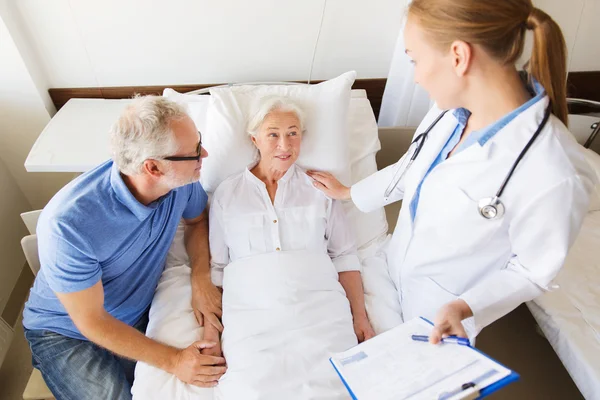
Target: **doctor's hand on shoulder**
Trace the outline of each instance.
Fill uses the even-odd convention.
[[[457,299],[444,305],[438,312],[434,320],[434,327],[429,337],[430,339],[430,343],[435,344],[439,343],[443,337],[451,336],[454,335],[459,337],[468,338],[467,334],[462,323],[463,320],[472,316],[473,316],[472,310],[465,301],[461,299]]]
[[[345,186],[338,181],[333,175],[327,172],[311,171],[307,171],[307,175],[313,179],[313,185],[318,189],[322,191],[329,197],[336,200],[349,200],[351,197],[351,193],[350,188]]]

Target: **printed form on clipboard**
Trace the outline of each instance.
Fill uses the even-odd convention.
[[[341,353],[335,354],[330,361],[354,400],[410,400],[427,399],[450,400],[483,398],[519,378],[517,374],[470,346],[451,343],[436,345],[413,340],[411,335],[427,335],[431,332],[433,325],[423,318],[416,318]]]

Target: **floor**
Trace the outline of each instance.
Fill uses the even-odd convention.
[[[537,333],[535,321],[524,304],[502,319],[487,328],[478,336],[477,347],[500,362],[521,374],[521,380],[488,397],[492,400],[513,399],[542,400],[583,399],[567,372],[547,341]],[[32,369],[29,349],[23,335],[23,329],[19,321],[14,339],[6,359],[0,370],[0,400],[20,400]],[[32,281],[32,276],[25,271],[20,278],[17,291],[26,292]],[[390,222],[390,229],[393,229],[399,208],[399,203],[388,207],[387,211]]]

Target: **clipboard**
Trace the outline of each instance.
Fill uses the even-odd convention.
[[[442,400],[481,399],[497,391],[520,378],[518,374],[499,363],[479,350],[467,345],[451,344],[432,345],[428,343],[412,341],[411,334],[428,334],[433,326],[431,322],[421,317],[407,322],[377,336],[346,351],[332,356],[330,362],[353,400],[390,399],[399,400],[438,399]]]

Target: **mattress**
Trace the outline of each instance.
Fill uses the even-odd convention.
[[[561,289],[547,293],[527,304],[538,324],[577,386],[586,399],[600,399],[600,211],[592,211],[586,216],[580,233],[569,254],[564,266],[556,280]]]

